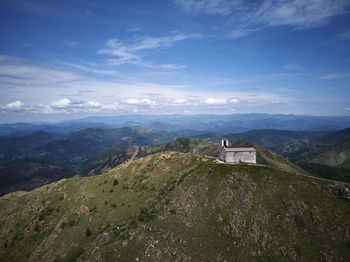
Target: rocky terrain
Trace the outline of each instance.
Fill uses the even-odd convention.
[[[311,177],[267,165],[229,164],[217,163],[216,159],[207,156],[170,152],[163,152],[125,163],[101,176],[67,179],[42,187],[30,192],[18,192],[0,197],[0,232],[1,238],[0,261],[272,261],[346,261],[350,256],[350,215],[349,211],[350,199],[349,185]]]

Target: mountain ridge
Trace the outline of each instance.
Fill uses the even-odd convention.
[[[347,246],[350,239],[348,235],[350,216],[348,209],[350,194],[348,185],[291,173],[276,168],[251,164],[219,164],[211,157],[174,152],[163,152],[125,163],[103,175],[84,178],[78,178],[62,180],[26,193],[19,192],[10,194],[0,198],[0,234],[4,242],[0,247],[0,260],[9,260],[50,261],[54,259],[84,261],[107,261],[124,260],[129,261],[206,260],[227,261],[234,258],[241,261],[266,260],[318,261],[334,259],[341,260],[350,256]],[[333,230],[336,222],[337,229]]]

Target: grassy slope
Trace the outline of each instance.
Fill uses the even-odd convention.
[[[137,146],[128,147],[124,147],[116,146],[118,147],[113,147],[106,150],[89,159],[80,165],[76,170],[81,176],[85,176],[98,175],[103,173],[125,162],[129,161],[138,148]]]
[[[192,138],[178,138],[168,143],[155,146],[149,146],[141,147],[138,156],[139,157],[147,156],[147,155],[164,151],[173,151],[177,152],[190,153],[210,156],[217,157],[219,156],[219,144],[213,143],[205,140],[201,140]]]
[[[295,132],[294,137],[290,136],[291,139],[288,141],[284,141],[279,138],[282,134],[286,135],[289,133],[283,133],[279,134],[276,129],[272,131],[276,133],[276,138],[273,138],[274,143],[270,145],[266,145],[262,143],[257,143],[267,147],[277,153],[289,158],[294,161],[302,154],[307,154],[305,153],[316,151],[321,148],[327,145],[333,145],[350,139],[350,128],[339,131],[330,133],[331,134],[325,134],[328,132]],[[267,140],[268,142],[271,140]],[[304,137],[301,136],[304,135]]]
[[[139,146],[125,147],[114,147],[109,149],[102,152],[90,159],[89,159],[79,167],[77,171],[83,176],[90,175],[96,175],[101,174],[123,163],[129,161],[133,157],[138,158],[146,156],[152,154],[164,151],[173,151],[177,152],[190,153],[213,156],[217,157],[219,153],[219,145],[208,141],[195,139],[191,138],[178,138],[168,143],[154,146],[145,146],[137,147]]]
[[[324,147],[320,149],[306,154],[297,159],[297,162],[304,162],[315,163],[332,166],[339,167],[345,167],[350,168],[350,140],[347,140],[331,146]]]
[[[304,138],[306,139],[299,139],[284,143],[275,145],[270,147],[271,150],[291,160],[292,161],[296,158],[303,154],[316,150],[324,146],[325,145],[321,143],[316,140],[308,138]]]
[[[305,170],[310,174],[316,177],[317,177],[343,182],[350,183],[350,168],[348,168],[334,167],[320,164],[312,163],[302,163],[298,165]]]
[[[188,154],[164,152],[156,154],[125,164],[101,176],[64,180],[27,193],[18,192],[0,198],[0,233],[1,237],[0,260],[5,261],[87,261],[133,261],[137,258],[141,261],[171,261],[177,259],[183,261],[229,261],[234,258],[239,261],[297,261],[316,261],[333,258],[335,262],[349,257],[350,197],[344,185],[299,175],[294,175],[276,168],[254,165],[246,165],[216,164],[212,158]]]
[[[218,157],[220,148],[218,144],[209,141],[190,138],[178,138],[168,143],[155,146],[129,147],[117,147],[107,150],[88,160],[80,169],[80,173],[83,175],[95,175],[103,173],[102,171],[107,171],[130,159],[137,150],[136,158],[143,157],[152,154],[165,151],[171,151],[211,156]],[[263,147],[245,140],[239,140],[234,146],[240,147],[245,146],[249,147],[254,146],[257,150],[257,163],[273,166],[288,170],[291,172],[303,173],[304,171],[299,167],[273,152]]]
[[[306,173],[303,169],[289,161],[283,157],[263,147],[249,141],[244,140],[240,140],[233,145],[235,147],[254,147],[257,151],[257,163],[270,166],[275,167],[286,170],[293,173]]]

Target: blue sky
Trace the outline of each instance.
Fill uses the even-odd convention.
[[[257,1],[229,0],[90,1],[76,0],[66,1],[2,0],[0,6],[0,122],[77,118],[91,115],[148,114],[188,114],[207,113],[224,114],[257,112],[269,113],[324,115],[350,115],[350,2],[346,0],[264,0]]]

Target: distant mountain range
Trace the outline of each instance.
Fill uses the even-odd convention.
[[[109,129],[93,128],[89,128],[65,134],[50,133],[43,131],[39,131],[23,136],[18,136],[10,137],[6,136],[0,137],[0,163],[6,162],[20,158],[41,158],[52,159],[62,161],[67,161],[71,164],[83,161],[92,156],[108,148],[113,146],[150,145],[159,144],[172,140],[176,134],[164,131],[155,131],[145,127],[124,127],[126,128]]]
[[[234,114],[232,115],[125,115],[105,117],[91,117],[87,118],[54,123],[24,123],[0,124],[0,136],[16,136],[28,134],[40,130],[48,132],[61,133],[66,133],[78,131],[87,128],[115,128],[137,126],[142,126],[152,128],[153,130],[174,131],[178,132],[184,130],[192,130],[192,133],[197,132],[206,132],[235,133],[258,129],[266,129],[314,131],[331,131],[343,129],[350,126],[350,116],[310,116],[288,115],[258,114]]]
[[[0,195],[17,190],[29,190],[47,183],[53,182],[63,178],[75,176],[88,176],[101,174],[125,162],[159,152],[170,151],[207,155],[217,157],[219,152],[219,143],[222,137],[228,138],[231,143],[240,146],[253,146],[258,148],[258,163],[274,166],[293,172],[303,173],[302,169],[295,164],[296,161],[302,168],[304,163],[312,163],[328,165],[337,168],[349,168],[349,154],[350,128],[338,131],[299,131],[266,129],[224,134],[218,133],[200,133],[189,130],[174,132],[153,130],[147,127],[126,127],[122,128],[89,128],[67,133],[51,133],[43,131],[38,131],[22,136],[0,136]],[[313,176],[317,169],[306,166]],[[193,137],[202,139],[178,138],[182,136]],[[347,171],[340,170],[341,174]],[[291,162],[281,156],[287,157]]]

